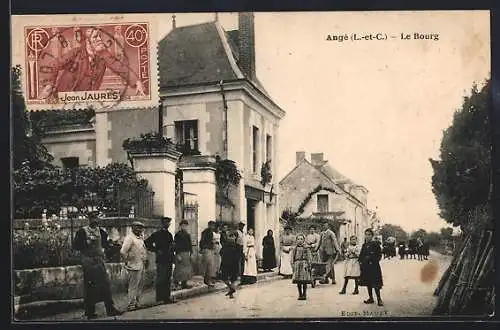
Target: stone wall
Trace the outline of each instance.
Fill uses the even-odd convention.
[[[62,300],[78,299],[83,298],[83,271],[81,266],[69,266],[63,267],[40,268],[14,271],[15,289],[15,296],[21,296],[20,304],[24,304],[35,301]],[[106,268],[110,279],[112,294],[121,294],[126,292],[126,273],[123,269],[123,263],[107,263]],[[155,270],[154,263],[149,265],[145,277],[145,287],[148,288],[154,286]]]

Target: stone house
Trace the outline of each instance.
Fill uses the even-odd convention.
[[[46,132],[43,142],[54,157],[56,164],[66,166],[104,166],[113,162],[130,162],[122,146],[124,139],[137,137],[142,133],[157,131],[161,125],[164,135],[172,139],[183,156],[176,166],[183,171],[183,190],[191,201],[198,204],[197,220],[192,234],[196,240],[209,221],[221,218],[226,221],[243,222],[255,230],[256,241],[260,243],[268,228],[279,233],[279,210],[278,206],[279,186],[275,175],[265,185],[261,184],[261,169],[263,164],[268,163],[271,175],[277,172],[279,140],[279,123],[286,113],[274,101],[259,81],[256,74],[254,18],[253,13],[239,13],[238,30],[225,31],[217,19],[206,23],[177,27],[173,16],[173,30],[159,42],[158,48],[160,95],[163,108],[163,117],[159,121],[159,109],[113,109],[105,111],[96,111],[94,117],[87,119],[82,111],[76,111],[79,123],[74,125],[57,126]],[[230,207],[225,202],[220,213],[215,178],[215,156],[234,161],[242,175],[240,186],[230,192]],[[162,212],[173,216],[175,211],[164,208]],[[159,193],[162,199],[175,198]]]
[[[297,213],[300,218],[325,218],[335,220],[339,223],[340,228],[337,234],[340,241],[352,235],[357,235],[360,242],[364,239],[364,230],[370,227],[369,218],[369,211],[367,205],[367,197],[368,191],[364,186],[357,184],[337,171],[324,157],[324,153],[311,153],[311,161],[307,160],[305,152],[300,151],[296,153],[296,165],[280,182],[280,211],[282,215],[285,210]]]

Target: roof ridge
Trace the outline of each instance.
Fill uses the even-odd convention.
[[[189,28],[198,27],[204,25],[209,25],[217,23],[213,21],[211,21],[209,22],[198,23],[186,25],[173,28],[168,32],[165,36],[158,40],[158,44],[168,37],[172,32],[181,30]]]

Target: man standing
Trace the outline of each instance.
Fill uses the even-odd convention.
[[[335,263],[337,257],[340,252],[340,247],[337,241],[336,235],[330,228],[329,224],[326,220],[323,224],[323,231],[321,235],[321,239],[319,249],[319,251],[322,262],[326,262],[326,271],[325,278],[319,283],[324,284],[328,284],[329,282],[328,277],[330,276],[332,279],[332,284],[336,284],[335,277],[335,271],[334,267]]]
[[[172,219],[168,217],[163,217],[162,222],[163,227],[159,230],[155,232],[145,240],[145,245],[148,250],[156,253],[156,270],[157,274],[156,279],[156,301],[171,304],[176,302],[171,296],[171,286],[172,274],[174,259],[174,255],[173,236],[168,230]]]
[[[176,261],[174,273],[174,281],[178,284],[180,281],[182,289],[187,289],[192,287],[188,285],[188,281],[192,278],[192,262],[191,264],[192,246],[191,237],[187,230],[188,228],[188,221],[182,220],[180,223],[180,230],[176,233],[174,238],[175,248]]]
[[[237,237],[236,242],[237,246],[241,253],[240,254],[240,263],[239,261],[240,267],[240,276],[242,276],[244,272],[245,265],[245,261],[244,246],[246,245],[245,240],[245,236],[244,229],[245,225],[242,221],[238,224]]]
[[[138,221],[134,221],[132,224],[132,232],[128,235],[126,237],[121,248],[120,253],[125,264],[124,267],[127,271],[128,275],[128,305],[127,310],[131,311],[137,309],[139,306],[139,296],[142,292],[143,286],[144,273],[147,266],[147,251],[144,242],[143,232],[144,228],[144,224]]]
[[[213,279],[216,275],[215,258],[214,234],[215,225],[215,221],[209,221],[208,226],[201,234],[200,245],[199,245],[202,258],[202,268],[204,280],[204,283],[210,287],[214,287]]]
[[[106,309],[107,316],[117,316],[122,313],[114,307],[109,279],[105,266],[105,255],[104,251],[108,245],[108,236],[106,232],[98,226],[98,222],[97,213],[92,213],[88,215],[89,221],[89,225],[81,228],[76,232],[74,243],[74,249],[81,253],[81,257],[83,270],[84,290],[84,298],[85,316],[89,319],[94,319],[98,317],[95,311],[95,305],[97,302],[104,301]]]

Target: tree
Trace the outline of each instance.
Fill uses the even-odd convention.
[[[489,214],[488,202],[490,193],[491,163],[490,131],[488,114],[489,110],[489,102],[490,80],[487,80],[484,86],[479,90],[476,84],[472,87],[470,95],[465,97],[461,109],[455,112],[451,126],[444,131],[440,149],[440,160],[430,160],[434,173],[432,179],[432,189],[437,201],[440,211],[440,216],[449,223],[467,230],[467,226],[473,221],[479,222],[476,210],[481,210]]]
[[[418,229],[417,231],[412,232],[411,237],[412,238],[422,238],[422,239],[426,237],[427,235],[427,234],[426,230],[422,229]]]
[[[388,224],[384,224],[381,228],[380,230],[380,234],[382,237],[384,241],[389,237],[395,237],[397,242],[405,241],[408,239],[408,235],[405,230],[401,227],[397,225]]]
[[[50,163],[53,159],[46,149],[41,143],[41,131],[37,125],[30,124],[29,118],[27,113],[23,94],[21,84],[22,71],[20,65],[11,68],[11,106],[13,125],[13,153],[14,169],[19,169],[24,162],[29,162],[30,169],[40,169],[46,167],[50,167]]]
[[[222,209],[224,205],[228,205],[232,207],[234,205],[231,201],[229,194],[230,188],[234,186],[238,186],[242,176],[241,175],[234,161],[227,159],[221,160],[218,156],[216,159],[216,167],[215,176],[217,188],[218,201],[220,208],[219,217],[222,222]]]
[[[442,238],[444,239],[451,240],[452,238],[453,232],[453,228],[449,227],[444,227],[440,229],[440,233]]]

